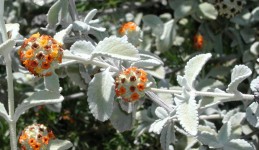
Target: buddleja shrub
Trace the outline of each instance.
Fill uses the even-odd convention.
[[[221,70],[213,68],[204,79],[199,75],[205,65],[212,57],[223,56],[223,35],[232,32],[234,36],[231,44],[233,48],[238,45],[241,52],[245,46],[250,48],[250,55],[257,55],[258,45],[252,31],[259,31],[250,27],[259,21],[258,7],[254,9],[251,4],[246,7],[246,3],[240,0],[226,1],[210,1],[206,2],[193,0],[184,1],[180,0],[172,0],[167,3],[174,11],[174,16],[165,23],[158,17],[154,15],[143,16],[144,26],[149,26],[152,34],[143,36],[141,29],[135,22],[128,22],[122,25],[118,30],[117,36],[107,36],[103,38],[106,28],[100,27],[99,20],[93,20],[97,10],[93,9],[82,19],[78,17],[73,0],[57,0],[49,10],[47,16],[48,25],[45,29],[56,33],[52,36],[36,33],[27,38],[23,38],[19,33],[19,24],[4,24],[4,1],[0,1],[0,22],[1,40],[0,51],[6,70],[6,77],[8,85],[8,109],[0,102],[0,115],[9,123],[10,143],[12,150],[17,149],[18,141],[20,149],[69,149],[74,145],[66,140],[57,139],[53,132],[45,125],[36,123],[17,130],[21,134],[17,135],[16,123],[20,116],[31,108],[41,105],[61,103],[65,98],[61,95],[62,88],[59,84],[59,77],[63,75],[54,71],[63,67],[72,81],[80,87],[87,90],[87,100],[91,113],[97,120],[102,121],[110,120],[115,129],[121,132],[134,128],[133,122],[137,121],[138,125],[136,129],[139,136],[145,131],[160,134],[160,141],[162,149],[230,149],[256,149],[258,144],[258,137],[254,135],[259,126],[258,101],[258,89],[259,79],[251,69],[257,71],[255,61],[248,66],[241,64],[234,66],[231,71],[231,78],[226,88],[217,88],[225,85],[216,78]],[[155,38],[155,48],[161,54],[166,54],[171,47],[183,47],[186,40],[177,33],[182,25],[188,24],[187,15],[201,23],[200,30],[193,38],[193,48],[197,50],[204,50],[204,52],[189,57],[184,65],[182,73],[177,74],[178,87],[162,83],[165,76],[164,62],[156,55],[150,52],[141,50],[141,47],[148,47],[148,41],[144,45],[146,37]],[[29,74],[34,76],[32,78],[43,78],[42,86],[36,86],[20,104],[14,105],[15,100],[13,80],[17,79],[17,73],[24,82],[30,82],[23,76]],[[234,25],[221,27],[219,33],[214,33],[208,21],[230,19]],[[235,102],[240,101],[245,104],[232,110],[221,110],[218,105],[227,102]],[[237,86],[245,80],[250,82],[249,94],[240,91]],[[222,125],[217,128],[212,119],[222,120]],[[145,100],[152,104],[148,107],[142,107]],[[74,72],[73,67],[79,64],[78,72]],[[63,30],[55,32],[59,24]],[[182,141],[184,135],[188,137],[188,141]],[[252,62],[256,57],[248,59]],[[240,28],[235,28],[235,25],[240,25]],[[259,4],[255,0],[252,4]],[[95,74],[91,79],[91,73]],[[71,75],[72,70],[75,76]]]

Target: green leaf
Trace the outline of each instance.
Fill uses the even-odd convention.
[[[218,133],[218,138],[219,142],[223,145],[229,141],[230,139],[232,127],[231,128],[231,123],[228,122],[228,123],[223,124],[223,125],[220,129]]]
[[[161,36],[163,32],[164,26],[164,25],[161,19],[155,15],[145,15],[142,19],[144,23],[144,25],[146,25],[150,27],[151,27],[151,28],[153,32],[156,36]]]
[[[10,119],[6,110],[3,104],[1,102],[0,105],[0,116],[2,116],[6,121],[10,121]]]
[[[72,147],[73,145],[70,141],[66,140],[54,139],[55,140],[51,140],[48,146],[48,150],[66,150]]]
[[[191,92],[189,98],[187,98],[181,101],[181,103],[177,106],[176,111],[177,117],[181,125],[185,130],[187,132],[191,135],[196,136],[198,132],[198,119],[199,121],[198,114],[198,110],[195,98],[195,94]]]
[[[187,83],[190,87],[193,87],[193,83],[195,80],[197,76],[200,72],[202,68],[205,64],[210,58],[212,55],[209,53],[205,54],[201,54],[196,56],[192,58],[188,61],[186,67],[185,65],[184,74],[185,72],[184,78],[186,79]]]
[[[10,40],[7,40],[3,43],[0,45],[0,55],[2,55],[6,57],[8,56],[8,55],[13,49],[15,45],[15,41],[12,39],[8,39]]]
[[[231,82],[228,86],[227,90],[226,91],[231,93],[235,93],[238,92],[237,88],[239,84],[249,76],[253,73],[252,72],[247,66],[243,65],[236,65],[233,70],[231,76]]]
[[[117,59],[123,60],[136,61],[140,59],[140,57],[138,53],[138,51],[132,44],[127,41],[127,36],[121,37],[123,38],[115,37],[113,37],[115,36],[106,38],[102,41],[100,41],[96,47],[95,51],[92,52],[92,56],[96,57],[97,56],[106,56],[111,57]]]
[[[61,23],[62,19],[64,19],[66,16],[68,12],[68,0],[59,0],[54,4],[52,5],[47,14],[47,16],[48,26],[46,27],[52,28],[56,28],[57,25]]]
[[[50,76],[44,77],[44,83],[46,88],[50,91],[54,92],[59,93],[59,89],[60,87],[58,75],[55,73],[54,73]]]
[[[175,26],[174,20],[171,20],[167,22],[164,25],[164,29],[163,34],[159,37],[156,38],[156,46],[157,50],[160,50],[158,51],[163,52],[169,50],[173,43],[172,40],[173,42],[173,35],[176,33],[174,33],[176,29],[176,24]]]
[[[170,144],[174,142],[175,138],[175,134],[174,130],[173,123],[167,123],[162,130],[160,136],[160,143],[163,150],[170,150],[169,145],[170,147]]]
[[[247,106],[246,113],[246,118],[249,123],[253,126],[257,128],[259,128],[259,111],[258,111],[259,109],[258,104],[257,102],[253,102],[248,108]]]
[[[91,54],[95,49],[95,48],[92,44],[91,42],[83,41],[76,41],[70,48],[70,52],[73,54],[81,56],[85,58],[89,58],[91,55]]]
[[[29,97],[27,98],[16,108],[14,116],[14,120],[17,121],[21,114],[23,113],[30,108],[41,105],[52,104],[62,102],[64,99],[64,97],[58,93],[49,91],[39,91],[34,93]]]
[[[255,149],[251,144],[246,141],[242,139],[232,139],[231,141],[224,145],[223,150],[255,150]]]
[[[134,114],[132,113],[127,113],[121,109],[118,102],[114,102],[113,110],[112,114],[110,118],[111,123],[115,129],[120,130],[118,131],[122,132],[132,129],[134,120]]]
[[[199,7],[199,9],[203,15],[205,17],[209,19],[215,20],[217,18],[218,14],[218,13],[214,6],[211,4],[207,2],[206,2],[199,4],[198,9]]]
[[[91,112],[95,118],[101,121],[105,121],[105,120],[109,119],[112,113],[113,108],[113,104],[115,93],[114,80],[110,72],[109,73],[109,69],[106,70],[106,71],[99,73],[95,74],[94,78],[92,80],[89,84],[88,92],[87,93],[88,99],[87,99],[89,106]]]
[[[64,44],[64,38],[68,36],[68,35],[71,31],[73,26],[71,23],[68,27],[56,33],[53,38],[62,44]]]

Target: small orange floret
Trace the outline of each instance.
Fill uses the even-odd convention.
[[[143,91],[145,89],[145,85],[143,83],[139,83],[137,86],[137,87],[139,91]]]
[[[49,137],[48,136],[44,136],[42,139],[42,142],[47,145],[49,142]]]
[[[126,92],[126,88],[122,86],[122,88],[121,86],[119,90],[120,94],[125,94]]]
[[[31,49],[30,49],[26,51],[25,56],[26,58],[30,58],[33,57],[34,53],[35,52]]]
[[[48,62],[42,62],[41,68],[42,67],[44,69],[48,69],[50,67],[50,63]]]
[[[133,22],[126,22],[128,23],[124,23],[120,28],[118,31],[120,35],[126,35],[124,34],[128,31],[135,31],[137,27],[137,25]]]
[[[139,99],[139,94],[135,93],[134,92],[131,96],[131,99],[134,100],[134,101]]]

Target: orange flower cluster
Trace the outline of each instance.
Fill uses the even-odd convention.
[[[34,34],[30,37],[31,38],[26,39],[21,47],[18,51],[19,56],[22,63],[30,72],[36,76],[49,76],[52,74],[54,66],[62,62],[63,51],[62,47],[63,46],[50,36],[46,35],[39,36],[41,35],[38,33]]]
[[[52,131],[47,129],[47,127],[42,124],[33,124],[31,125],[26,127],[22,132],[22,133],[19,138],[19,142],[21,145],[21,149],[24,150],[43,150],[47,149],[47,146],[51,140],[55,139],[55,137]]]
[[[203,36],[201,34],[197,33],[194,37],[194,48],[198,49],[202,49],[204,43]]]
[[[122,72],[116,77],[115,86],[115,91],[117,96],[122,98],[124,101],[128,102],[132,102],[138,100],[142,97],[144,96],[147,83],[148,79],[147,78],[147,74],[144,70],[136,68],[137,67],[132,67],[127,69],[126,69]]]
[[[126,33],[129,32],[136,31],[138,26],[133,22],[126,22],[128,23],[124,23],[120,28],[118,31],[121,36],[126,35],[124,34],[128,34]]]

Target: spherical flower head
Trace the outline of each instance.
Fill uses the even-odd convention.
[[[22,132],[22,133],[19,138],[19,142],[21,145],[21,149],[26,150],[46,150],[51,140],[55,139],[55,137],[52,131],[47,129],[47,127],[42,124],[33,124],[31,125],[26,127]]]
[[[62,45],[50,36],[46,35],[41,35],[41,37],[39,33],[35,33],[37,34],[33,34],[30,38],[26,39],[21,47],[18,51],[20,58],[21,63],[33,74],[36,76],[49,76],[53,73],[54,68],[57,64],[62,62],[63,51],[62,46]]]
[[[198,50],[202,49],[204,43],[203,36],[199,33],[197,33],[194,37],[194,48],[198,49]]]
[[[125,23],[120,27],[118,31],[119,35],[120,36],[124,36],[125,34],[128,38],[128,41],[132,43],[134,45],[138,45],[141,41],[141,35],[142,37],[140,27],[138,26],[133,22],[128,22],[126,23]]]
[[[214,1],[215,7],[218,10],[219,14],[220,15],[227,18],[231,18],[235,16],[237,14],[243,9],[243,4],[244,6],[245,2],[244,0],[216,0]]]
[[[127,69],[126,69],[119,74],[116,78],[115,84],[115,88],[116,96],[121,97],[124,101],[129,102],[133,102],[138,100],[142,97],[143,97],[145,93],[145,89],[147,88],[147,83],[148,81],[147,74],[144,70],[136,68],[137,67],[132,67]]]

